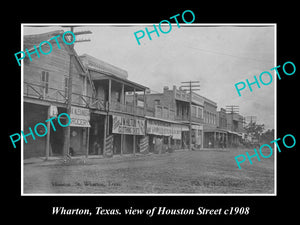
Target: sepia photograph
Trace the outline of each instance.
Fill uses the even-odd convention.
[[[276,24],[208,24],[192,23],[186,12],[186,22],[178,18],[179,24],[172,21],[156,24],[141,23],[111,24],[39,24],[21,23],[21,51],[15,54],[16,63],[21,69],[21,133],[10,135],[12,149],[21,144],[21,195],[28,195],[200,195],[276,195],[276,147],[272,141],[276,139],[276,65]],[[290,73],[292,66],[286,64],[286,71]]]

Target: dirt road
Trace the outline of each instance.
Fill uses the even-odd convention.
[[[55,161],[44,163],[24,164],[24,193],[61,193],[65,194],[69,193],[102,194],[142,193],[177,194],[192,193],[203,194],[210,193],[214,194],[257,193],[274,193],[274,158],[262,159],[259,163],[255,158],[252,165],[247,162],[241,164],[242,170],[238,169],[234,157],[245,152],[245,150],[230,149],[226,151],[211,150],[209,151],[181,151],[159,155],[156,154],[144,156],[130,156],[116,157],[109,159],[104,159],[94,158],[85,160],[81,159],[75,159],[70,163],[65,165],[60,161]]]

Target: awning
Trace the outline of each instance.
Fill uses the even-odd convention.
[[[164,136],[172,136],[174,140],[175,139],[181,139],[181,132],[187,130],[189,130],[187,126],[176,122],[174,124],[173,122],[175,121],[169,122],[165,121],[167,120],[153,118],[149,119],[148,117],[147,123],[147,127],[146,132],[149,134]]]
[[[228,133],[229,131],[223,129],[215,128],[207,128],[209,129],[204,129],[204,132],[211,132],[224,133]]]
[[[236,132],[230,131],[227,132],[233,134],[243,137],[242,136],[242,134]]]

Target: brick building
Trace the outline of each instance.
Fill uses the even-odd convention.
[[[156,126],[165,127],[165,130],[169,130],[169,133],[163,134],[164,138],[163,142],[173,149],[184,148],[188,148],[190,142],[189,138],[190,122],[190,107],[189,103],[190,99],[189,93],[185,91],[176,88],[174,85],[173,88],[164,87],[163,92],[161,93],[146,93],[146,103],[147,127],[148,129],[148,124],[155,120],[161,122],[156,122]],[[198,149],[203,148],[203,100],[198,94],[193,93],[192,97],[191,116],[191,122],[192,128],[191,139],[193,147]]]
[[[237,147],[241,145],[243,141],[242,139],[244,131],[243,125],[244,119],[243,121],[243,116],[237,113],[229,112],[227,112],[226,117],[227,121],[228,139],[228,143],[229,147]]]
[[[220,108],[219,112],[218,110],[217,113],[217,126],[218,130],[223,131],[223,133],[221,135],[220,140],[219,147],[224,148],[226,148],[228,145],[228,138],[227,121],[227,117],[226,110],[224,108]]]

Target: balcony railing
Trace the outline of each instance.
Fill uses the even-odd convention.
[[[180,121],[189,121],[190,119],[189,115],[176,115],[175,118],[175,120]],[[195,115],[192,114],[191,120],[193,121],[191,122],[203,123],[203,121],[204,123],[203,118],[200,118]]]
[[[190,98],[188,93],[182,92],[184,91],[175,90],[175,99],[181,100],[184,101],[189,101],[189,97]]]
[[[175,118],[176,121],[189,121],[189,116],[187,115],[176,115]]]
[[[200,118],[195,115],[192,114],[192,122],[203,123],[203,118]]]
[[[153,108],[147,107],[146,110],[146,116],[155,117],[155,108]]]
[[[50,87],[46,87],[45,85],[29,83],[24,81],[23,96],[49,101],[62,103],[66,104],[68,100],[68,98],[64,90],[60,90],[56,88]],[[105,107],[104,100],[98,98],[94,98],[90,96],[83,95],[78,93],[72,93],[72,104],[84,107],[97,109],[100,110],[105,110]]]
[[[111,100],[111,103],[109,109],[111,111],[122,112],[131,114],[135,115],[144,116],[144,108],[139,106],[134,106],[131,104],[122,104],[122,103],[117,101]]]

